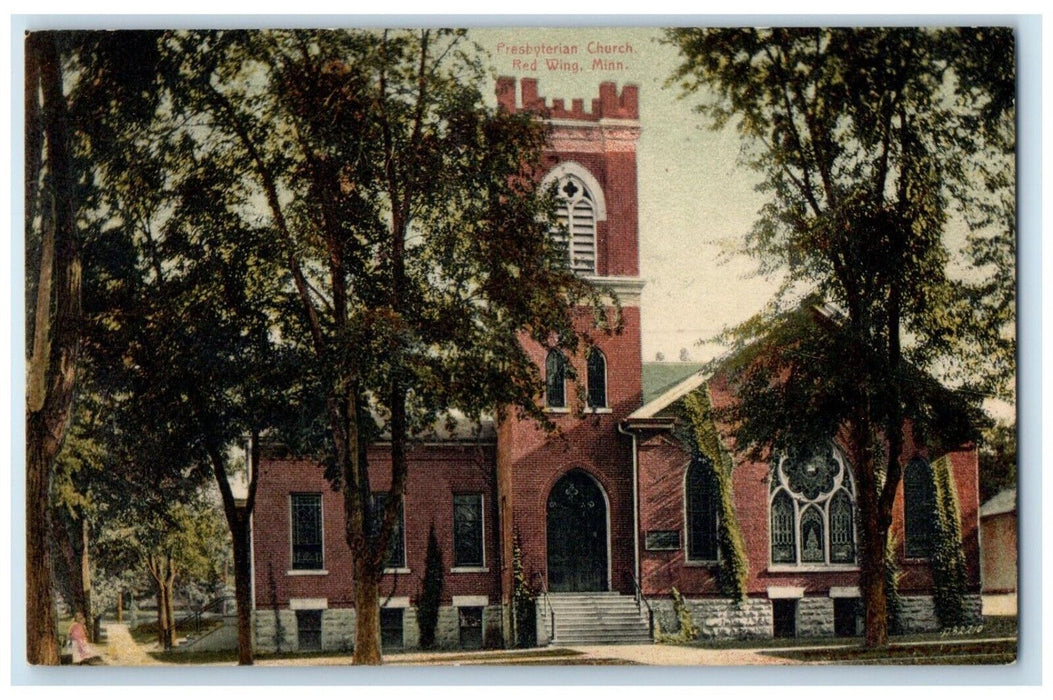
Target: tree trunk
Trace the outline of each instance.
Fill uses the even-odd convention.
[[[119,625],[123,623],[123,605],[124,593],[123,589],[119,589],[118,594],[116,600],[116,621]]]
[[[371,562],[369,553],[359,550],[354,553],[355,583],[356,634],[353,663],[357,665],[378,665],[382,664],[379,603],[379,576]]]
[[[235,566],[234,570],[235,584],[235,592],[238,632],[238,665],[253,665],[252,614],[251,583],[252,573],[248,523],[246,518],[240,520],[232,529]]]
[[[883,527],[879,511],[879,490],[876,478],[870,422],[864,415],[854,421],[852,430],[853,460],[856,465],[859,484],[859,529],[861,542],[860,553],[860,588],[864,606],[864,643],[868,648],[885,647],[888,643],[887,596],[885,588],[885,555],[888,527]]]
[[[31,35],[26,45],[30,79],[39,71],[47,167],[50,178],[50,212],[42,234],[40,267],[38,271],[31,352],[27,362],[26,453],[26,604],[27,660],[34,664],[58,664],[57,634],[51,582],[49,490],[54,458],[61,446],[69,420],[79,343],[81,276],[79,250],[75,234],[74,195],[70,172],[67,130],[67,105],[63,94],[60,57],[54,36],[47,33]]]
[[[166,645],[167,635],[166,631],[168,618],[165,607],[167,601],[162,583],[155,580],[155,594],[157,602],[157,638],[159,646],[163,649],[167,648]]]
[[[88,636],[90,641],[94,643],[98,641],[95,634],[95,625],[90,623],[94,620],[91,590],[90,558],[89,547],[89,529],[86,517],[80,516],[77,521],[79,539],[78,552],[78,574],[79,588],[85,620],[89,622]]]
[[[165,649],[173,649],[176,645],[177,632],[175,621],[173,596],[175,572],[170,557],[168,563],[168,575],[166,579],[164,588],[166,600],[166,604],[165,608],[167,617],[166,636],[166,640]]]
[[[34,439],[33,433],[40,429],[32,419],[28,426],[26,481],[26,628],[27,658],[30,664],[59,665],[59,657],[56,622],[50,574],[51,568],[51,553],[48,538],[50,526],[50,510],[47,497],[50,459],[44,454],[44,439]]]

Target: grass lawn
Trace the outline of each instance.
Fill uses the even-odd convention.
[[[801,638],[759,639],[736,639],[730,640],[696,639],[686,646],[710,649],[754,649],[777,648],[814,647],[818,646],[831,647],[858,648],[862,642],[862,637],[799,637]],[[995,637],[1017,637],[1017,618],[1013,616],[984,616],[983,629],[953,636],[938,632],[890,636],[890,645],[928,642],[977,640]]]
[[[804,663],[843,664],[934,664],[938,665],[957,664],[1012,664],[1016,658],[1016,641],[948,641],[926,643],[894,643],[884,649],[867,649],[859,646],[829,649],[792,649],[774,650],[763,653],[773,657],[790,659]]]

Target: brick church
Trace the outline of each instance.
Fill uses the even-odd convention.
[[[545,379],[544,402],[560,433],[552,437],[531,422],[515,418],[442,430],[412,450],[401,517],[381,588],[382,641],[386,650],[418,646],[415,604],[422,587],[428,531],[433,526],[444,555],[444,597],[436,635],[441,648],[479,648],[511,645],[514,542],[518,540],[523,574],[537,595],[530,636],[539,644],[652,640],[652,618],[663,631],[677,629],[671,593],[675,587],[685,597],[703,637],[852,636],[860,631],[855,480],[844,450],[836,444],[818,446],[809,458],[754,462],[735,454],[731,485],[748,567],[745,601],[725,597],[718,584],[718,495],[700,473],[700,462],[673,437],[678,401],[706,386],[715,405],[732,399],[725,384],[691,365],[642,361],[636,148],[641,129],[637,86],[603,83],[591,103],[540,98],[536,79],[499,78],[496,91],[501,108],[539,113],[552,124],[545,181],[558,184],[571,268],[618,296],[625,329],[618,335],[596,334],[595,344],[577,358],[528,347]],[[316,463],[272,455],[262,460],[253,525],[253,585],[255,642],[260,651],[349,649],[353,643],[355,619],[351,555],[344,540],[344,505]],[[905,478],[893,512],[903,629],[936,629],[931,568],[926,556],[933,506],[925,475],[936,458],[948,467],[959,500],[969,616],[980,620],[977,455],[974,445],[934,455],[907,437]],[[389,488],[389,452],[380,445],[369,456],[371,484],[379,491]],[[575,367],[583,392],[567,380],[567,362]]]

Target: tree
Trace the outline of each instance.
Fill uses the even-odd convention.
[[[435,633],[441,604],[444,582],[444,566],[442,553],[432,524],[429,529],[425,566],[422,585],[422,591],[417,603],[418,617],[418,622],[420,630],[420,644],[423,649],[432,649],[435,645]]]
[[[845,438],[858,481],[861,584],[866,612],[866,645],[887,643],[884,558],[895,495],[900,483],[905,420],[919,435],[951,441],[969,436],[977,394],[944,390],[921,370],[953,370],[993,343],[982,327],[1002,329],[1006,316],[992,316],[968,301],[982,291],[948,275],[947,230],[954,210],[976,211],[970,197],[984,174],[970,165],[1004,154],[1003,116],[1012,110],[1012,99],[984,88],[1001,83],[975,61],[976,49],[992,38],[1005,45],[1009,30],[987,29],[950,34],[939,29],[671,29],[666,39],[680,50],[683,61],[671,80],[687,95],[706,95],[698,109],[718,129],[734,121],[747,147],[746,159],[760,174],[769,198],[747,240],[747,251],[759,260],[761,273],[781,273],[784,281],[768,312],[741,325],[729,336],[741,352],[733,367],[741,400],[726,416],[736,424],[738,443],[755,451],[802,449],[840,434]],[[955,70],[965,63],[991,80],[965,80]],[[1014,232],[997,227],[987,235],[1000,241]],[[799,307],[821,308],[817,317]],[[984,112],[1001,99],[1002,109]]]
[[[58,32],[39,32],[28,35],[25,46],[25,204],[27,329],[26,480],[27,658],[33,664],[58,664],[58,653],[50,575],[51,570],[49,493],[52,470],[70,420],[79,353],[81,310],[81,248],[85,234],[83,216],[92,208],[93,168],[87,153],[104,158],[120,124],[138,119],[151,99],[152,63],[150,49],[153,34],[139,33],[137,41],[117,42],[110,32],[87,37]]]
[[[1017,448],[1015,424],[999,422],[984,431],[980,449],[980,493],[981,503],[988,500],[1004,489],[1017,487]]]
[[[355,663],[379,664],[379,582],[406,481],[408,444],[453,409],[474,417],[502,406],[545,420],[535,402],[539,374],[520,343],[522,333],[545,345],[573,349],[579,342],[570,308],[589,299],[599,309],[599,292],[564,268],[560,248],[547,234],[552,221],[553,195],[538,192],[540,153],[545,141],[545,127],[532,117],[486,108],[479,88],[488,81],[477,56],[461,31],[190,33],[179,36],[185,82],[176,110],[209,124],[196,146],[220,158],[241,178],[215,205],[258,215],[257,201],[266,203],[266,226],[274,232],[299,312],[285,317],[281,337],[306,359],[300,374],[324,410],[326,441],[320,453],[345,499],[346,539],[354,557],[356,624]],[[389,437],[392,465],[386,499],[374,499],[366,448],[382,434]]]

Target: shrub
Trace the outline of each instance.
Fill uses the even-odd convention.
[[[435,645],[435,635],[444,584],[444,566],[442,552],[439,546],[432,523],[429,530],[424,576],[422,591],[417,603],[417,612],[420,635],[420,646],[425,649],[432,649]]]

